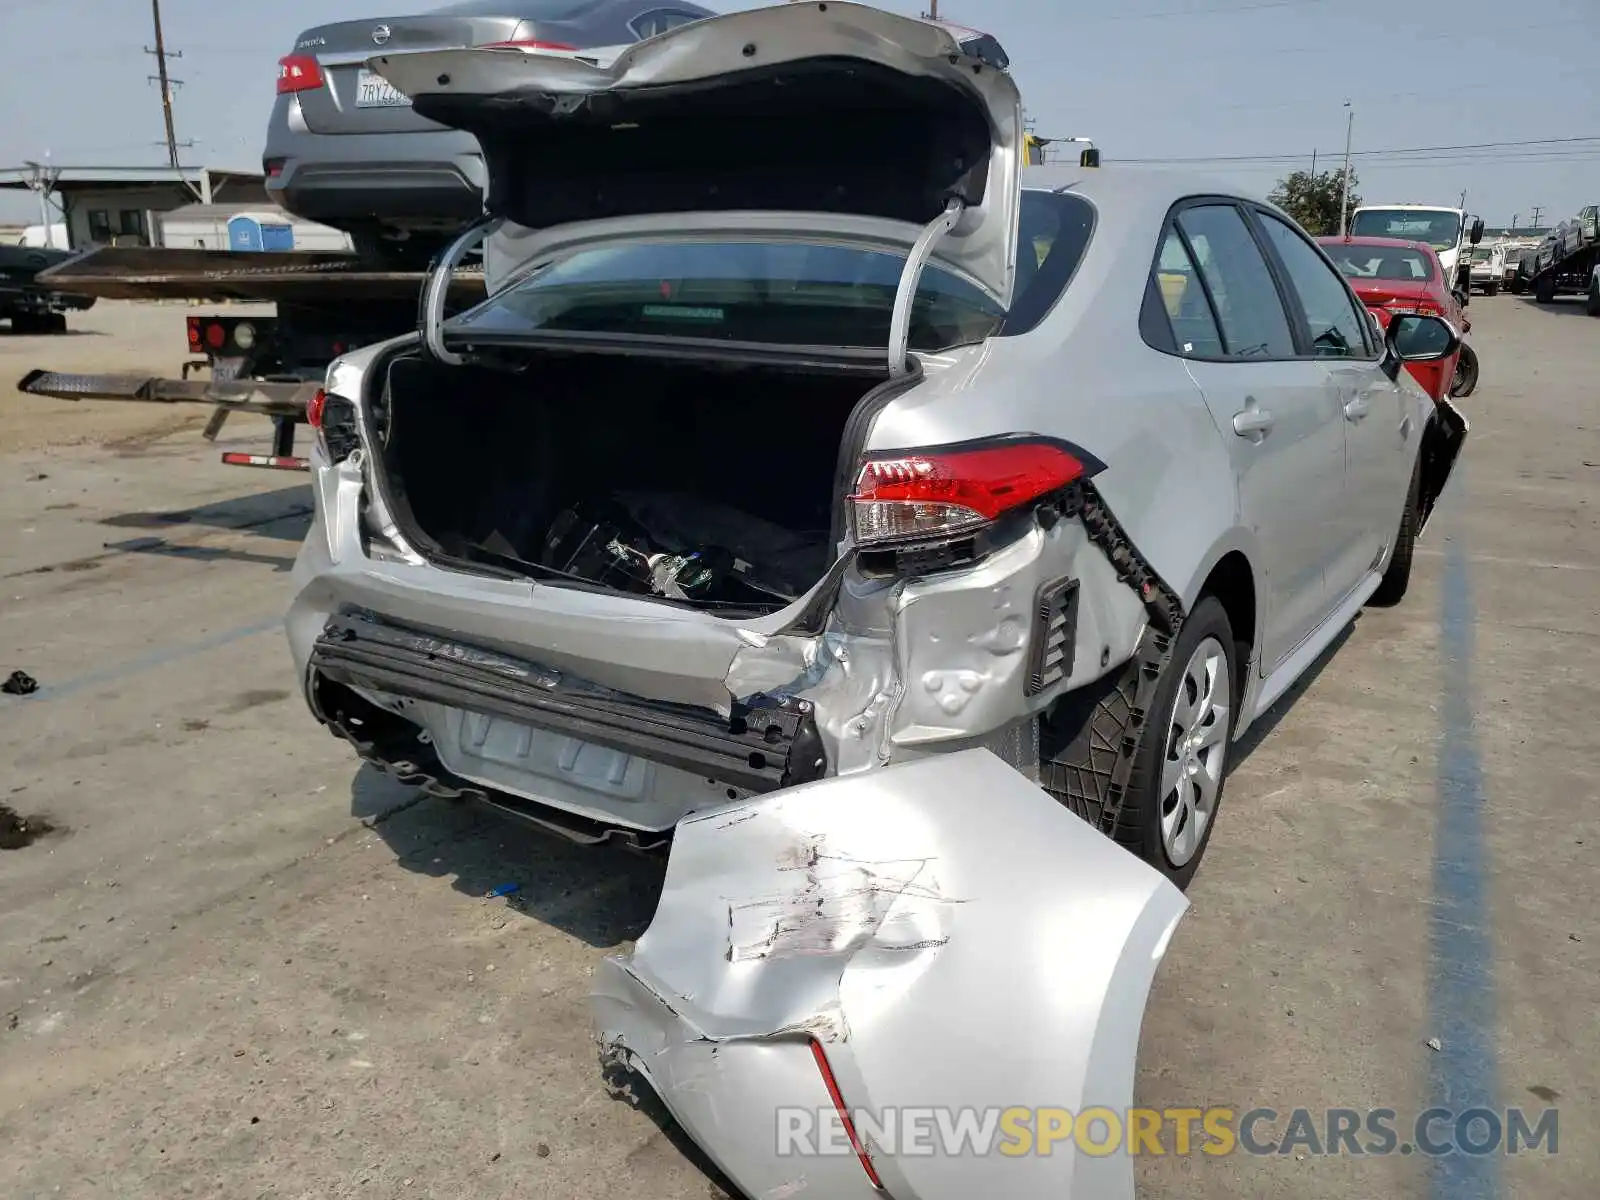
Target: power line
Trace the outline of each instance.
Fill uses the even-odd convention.
[[[1352,157],[1376,157],[1398,155],[1410,155],[1446,151],[1479,150],[1579,143],[1600,143],[1600,135],[1592,136],[1558,138],[1385,149],[1353,152]],[[1194,164],[1248,162],[1278,162],[1299,161],[1308,157],[1310,151],[1301,150],[1293,153],[1152,158],[1125,158],[1113,160],[1127,164]]]
[[[1253,12],[1265,10],[1291,8],[1304,8],[1325,2],[1325,0],[1262,0],[1262,2],[1225,6],[1120,14],[1110,16],[1074,18],[1073,25],[1080,25],[1177,18],[1223,15],[1238,12]]]

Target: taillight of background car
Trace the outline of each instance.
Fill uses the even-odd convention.
[[[553,42],[534,39],[524,39],[487,43],[478,48],[517,48],[540,51],[576,51],[578,47],[564,43]]]
[[[302,55],[290,55],[280,58],[277,91],[281,95],[320,88],[324,81],[320,65],[314,56]]]

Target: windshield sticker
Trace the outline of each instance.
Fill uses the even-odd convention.
[[[657,318],[719,322],[725,320],[725,310],[720,307],[703,307],[672,305],[643,305],[641,314],[647,318]]]

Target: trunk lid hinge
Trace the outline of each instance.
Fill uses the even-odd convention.
[[[925,227],[907,256],[898,284],[892,314],[889,342],[889,366],[891,378],[899,378],[908,374],[908,345],[913,304],[922,273],[935,247],[955,226],[965,211],[964,201],[951,197],[942,213]]]
[[[466,253],[497,230],[505,218],[485,216],[472,224],[444,250],[431,268],[423,288],[421,299],[420,332],[424,346],[432,357],[448,365],[462,365],[463,357],[448,350],[444,345],[443,332],[446,300],[452,275]]]

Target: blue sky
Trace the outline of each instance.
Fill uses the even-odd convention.
[[[1347,99],[1352,100],[1359,191],[1367,200],[1454,203],[1465,188],[1470,208],[1494,224],[1529,221],[1535,204],[1556,221],[1600,199],[1600,0],[1258,0],[940,0],[941,17],[994,33],[1005,46],[1040,134],[1093,136],[1106,159],[1258,158],[1207,163],[1204,169],[1262,194],[1294,166],[1332,165],[1343,153]],[[142,0],[0,0],[0,33],[14,52],[0,85],[0,167],[45,155],[63,165],[134,165],[163,163],[161,109],[152,75],[150,6]],[[331,20],[392,15],[399,10],[363,0],[163,0],[168,47],[184,51],[174,63],[177,136],[197,142],[186,162],[257,168],[279,58],[302,29]],[[1592,139],[1398,156],[1367,156],[1385,150],[1586,138]],[[0,196],[0,219],[26,219],[38,209],[24,193]],[[724,12],[757,5],[704,0]],[[883,3],[890,10],[915,13],[921,4]]]

